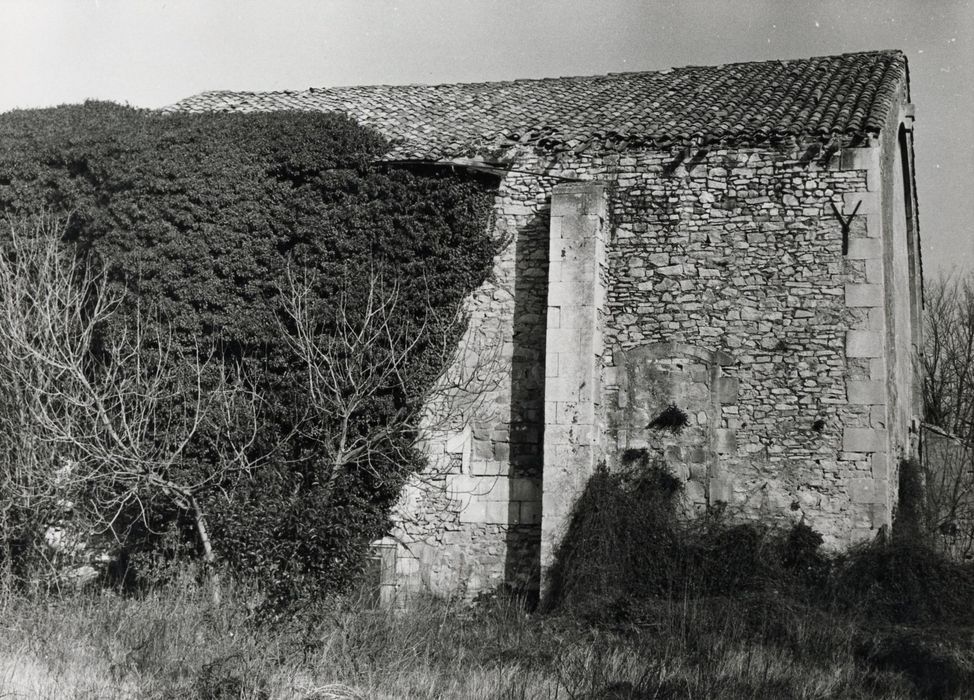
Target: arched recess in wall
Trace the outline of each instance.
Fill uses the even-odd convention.
[[[617,410],[611,413],[610,432],[616,443],[606,450],[614,467],[623,464],[635,455],[647,456],[652,463],[663,464],[684,483],[684,492],[689,508],[702,510],[720,498],[710,493],[711,483],[719,476],[719,460],[736,452],[735,435],[722,422],[723,407],[737,404],[738,380],[724,375],[724,368],[734,364],[734,359],[725,352],[679,343],[657,343],[619,351],[615,355],[619,372]]]

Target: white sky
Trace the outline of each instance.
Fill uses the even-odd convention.
[[[904,49],[910,61],[913,99],[917,106],[916,141],[921,230],[928,274],[955,265],[974,271],[974,0],[307,0],[0,0],[0,110],[70,103],[93,97],[154,108],[207,89],[269,90],[357,84],[470,81],[591,74],[895,48]]]

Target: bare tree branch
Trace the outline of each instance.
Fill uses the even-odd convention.
[[[918,361],[923,383],[923,403],[927,426],[924,442],[924,470],[928,527],[940,540],[943,547],[955,555],[965,557],[974,555],[974,278],[945,277],[927,284],[925,291],[925,347]]]
[[[9,468],[3,473],[0,527],[6,527],[11,512],[52,512],[68,497],[96,528],[124,540],[134,519],[147,525],[159,499],[193,515],[205,561],[212,569],[215,555],[198,494],[233,471],[248,471],[256,465],[251,453],[258,431],[259,396],[241,375],[198,349],[183,355],[175,352],[170,334],[147,330],[141,309],[115,335],[104,337],[109,319],[117,319],[121,298],[93,264],[79,261],[61,242],[61,232],[53,221],[9,224],[9,236],[0,258],[0,381],[7,390],[0,389],[0,449]],[[214,436],[217,461],[205,474],[189,465],[188,448],[203,433]],[[6,542],[12,533],[2,530]]]

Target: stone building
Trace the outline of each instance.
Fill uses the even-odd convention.
[[[391,138],[395,148],[384,158],[394,166],[472,168],[496,177],[494,235],[505,242],[491,279],[467,301],[471,322],[455,370],[481,382],[464,400],[430,407],[427,423],[430,472],[406,488],[384,561],[401,588],[470,595],[505,584],[534,586],[549,566],[575,501],[599,463],[614,467],[635,449],[668,466],[681,480],[689,512],[720,506],[730,518],[788,522],[804,518],[835,549],[872,537],[895,517],[898,460],[913,453],[919,408],[912,359],[920,334],[921,274],[913,161],[913,119],[906,58],[894,50],[836,56],[584,77],[475,84],[354,87],[270,93],[208,92],[186,99],[169,109],[200,111],[322,110],[344,112]],[[686,417],[681,432],[656,429],[667,415]]]

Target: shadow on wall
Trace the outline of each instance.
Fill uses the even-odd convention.
[[[509,526],[506,538],[505,581],[510,590],[530,597],[536,596],[539,587],[540,553],[541,482],[543,469],[544,400],[545,384],[545,353],[547,313],[550,209],[543,209],[518,231],[515,247],[515,303],[513,321],[513,349],[511,382],[510,455],[511,500],[509,510]],[[525,488],[528,483],[534,484],[537,488]]]
[[[583,492],[574,505],[567,530],[558,548],[550,574],[550,585],[544,605],[549,608],[580,609],[605,605],[629,595],[669,595],[680,588],[679,573],[684,569],[675,524],[681,482],[661,464],[653,462],[647,450],[630,450],[620,471],[611,472],[603,465],[590,477]]]
[[[547,610],[562,609],[584,617],[631,622],[634,602],[656,599],[679,601],[695,598],[773,591],[806,600],[813,594],[823,593],[823,602],[831,596],[826,586],[833,564],[819,550],[824,538],[802,522],[783,528],[750,523],[733,524],[715,513],[704,519],[687,520],[682,512],[684,482],[647,449],[628,450],[618,468],[611,471],[602,464],[587,482],[584,490],[574,505],[568,527],[556,551],[544,605]]]

